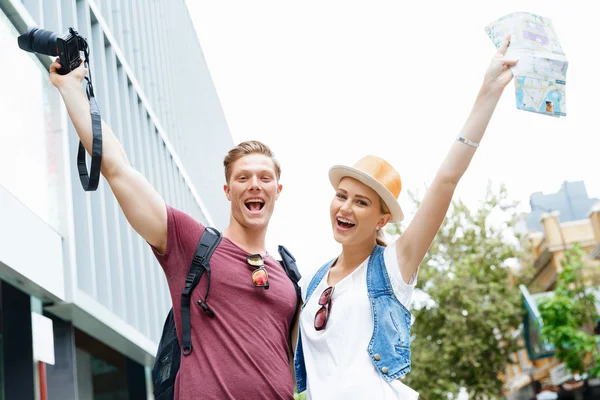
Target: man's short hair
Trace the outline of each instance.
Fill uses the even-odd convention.
[[[259,141],[245,141],[232,148],[224,158],[224,165],[226,181],[228,184],[231,174],[231,167],[234,162],[245,156],[252,154],[262,154],[271,158],[275,166],[276,177],[279,182],[281,172],[281,168],[279,163],[274,154],[268,146]]]

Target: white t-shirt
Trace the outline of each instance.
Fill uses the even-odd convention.
[[[300,326],[303,350],[307,374],[307,400],[361,399],[394,400],[398,399],[411,400],[418,398],[418,393],[398,380],[389,383],[382,379],[375,367],[367,351],[373,330],[373,317],[367,289],[366,277],[368,258],[357,269],[336,284],[331,303],[331,312],[325,329],[317,332],[314,327],[314,316],[319,308],[318,301],[321,294],[328,286],[326,274],[315,289],[300,315]],[[384,251],[385,264],[395,295],[405,307],[409,308],[416,283],[416,272],[409,285],[402,278],[396,255],[395,243],[391,243]],[[301,279],[302,296],[305,302],[306,290],[314,274]]]

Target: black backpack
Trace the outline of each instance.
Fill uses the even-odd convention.
[[[205,271],[207,275],[207,287],[204,299],[198,302],[200,306],[211,318],[215,313],[208,307],[207,302],[210,286],[210,280],[211,272],[209,260],[222,238],[221,233],[213,228],[207,227],[201,237],[188,273],[185,286],[181,296],[182,345],[178,341],[173,313],[173,309],[170,310],[165,322],[152,372],[154,388],[153,392],[156,400],[170,400],[174,399],[175,380],[181,363],[181,355],[187,356],[192,353],[190,314],[190,295],[199,282]],[[284,246],[279,246],[278,251],[282,259],[280,263],[295,287],[298,303],[300,300],[300,288],[298,284],[301,277],[296,265],[295,259]],[[294,315],[293,322],[298,315]],[[290,345],[291,341],[291,329],[290,331]]]

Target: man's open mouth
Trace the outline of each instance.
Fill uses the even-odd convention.
[[[355,223],[354,223],[349,220],[342,218],[338,217],[336,219],[338,226],[348,229],[354,227],[355,225]]]
[[[264,206],[264,200],[260,199],[249,199],[244,203],[247,209],[252,212],[257,212],[261,211]]]

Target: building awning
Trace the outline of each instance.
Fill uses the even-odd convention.
[[[600,260],[600,244],[598,244],[591,250],[589,254],[590,258],[598,260]]]
[[[553,292],[547,292],[536,294],[530,294],[526,286],[520,285],[519,287],[523,295],[524,305],[526,311],[523,322],[523,334],[527,351],[531,360],[536,360],[554,356],[554,346],[542,340],[540,333],[543,323],[538,307],[538,300],[552,296]]]

